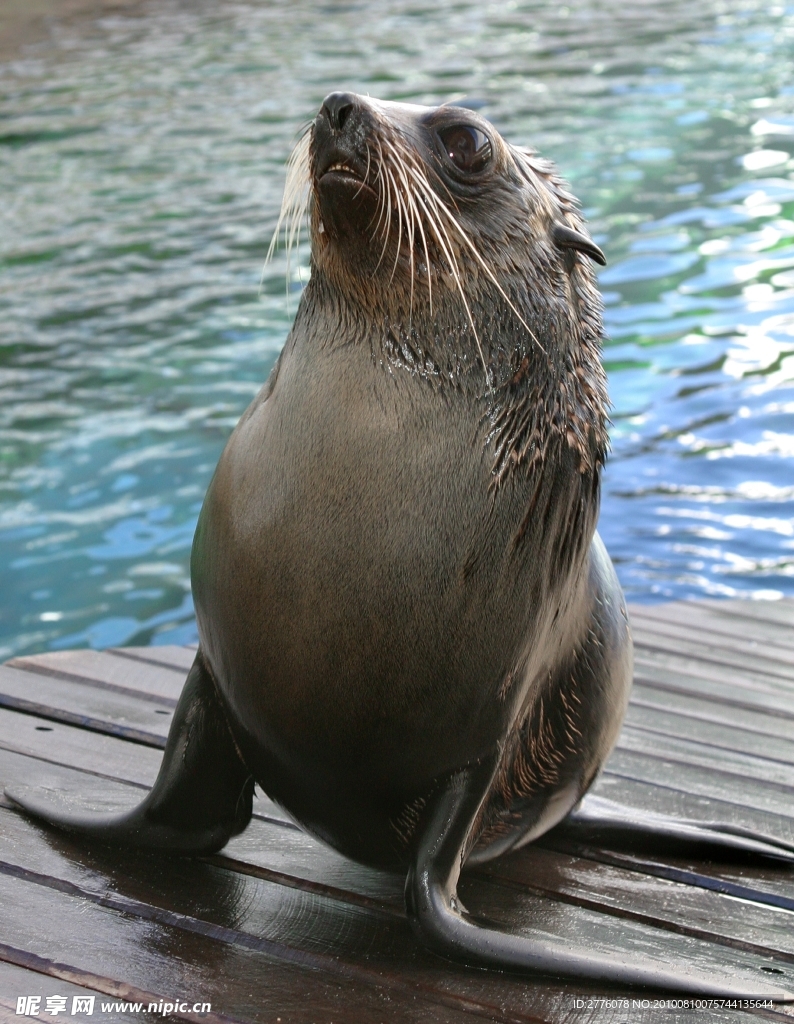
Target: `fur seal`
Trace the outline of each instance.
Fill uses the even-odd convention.
[[[514,935],[471,920],[455,895],[461,865],[493,858],[530,841],[561,821],[585,794],[617,740],[632,680],[632,645],[621,587],[596,529],[601,471],[607,451],[607,393],[600,359],[601,309],[590,261],[604,262],[564,184],[547,161],[505,142],[491,124],[468,109],[383,103],[349,93],[331,93],[292,158],[283,212],[293,235],[308,205],[312,247],[311,275],[279,361],[226,445],[206,497],[192,548],[192,577],[201,644],[176,712],[157,783],[139,808],[119,818],[62,818],[32,797],[15,797],[26,809],[66,828],[112,842],[186,852],[214,852],[249,823],[255,781],[313,835],[365,864],[405,868],[408,918],[420,939],[439,953],[471,963],[719,995],[770,997],[761,979],[757,991],[715,974],[675,973],[638,954],[629,964],[582,947]]]

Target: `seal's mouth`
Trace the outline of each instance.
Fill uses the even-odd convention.
[[[329,144],[319,146],[316,153],[313,176],[315,190],[319,205],[320,227],[318,238],[325,245],[330,237],[339,240],[352,230],[365,236],[375,214],[376,194],[368,182],[370,160],[363,159],[349,147],[334,140]]]
[[[348,164],[339,162],[332,165],[320,175],[321,180],[325,178],[329,175],[348,177],[358,182],[364,181],[357,172]]]
[[[340,152],[339,147],[334,146],[324,153],[318,153],[315,171],[315,178],[318,183],[329,184],[347,181],[354,183],[359,187],[365,185],[368,168],[355,157],[348,153]]]

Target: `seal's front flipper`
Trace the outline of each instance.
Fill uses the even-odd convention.
[[[766,977],[747,974],[744,980],[730,973],[716,962],[709,973],[683,969],[679,971],[669,969],[638,952],[623,960],[614,953],[607,955],[563,938],[537,940],[525,935],[511,933],[472,918],[458,900],[456,888],[462,864],[481,805],[492,784],[496,763],[495,759],[469,767],[453,775],[427,803],[417,835],[417,842],[406,884],[406,905],[412,928],[426,945],[446,958],[503,970],[535,972],[659,989],[718,998],[764,999],[782,1002],[794,1001],[794,994],[772,987]]]
[[[189,673],[174,715],[159,773],[152,790],[139,806],[126,814],[111,816],[96,814],[70,815],[37,798],[34,791],[15,792],[13,786],[5,791],[8,798],[34,816],[71,832],[128,847],[154,848],[183,853],[209,853],[217,850],[246,827],[251,817],[254,780],[240,758],[228,727],[224,710],[199,650]]]
[[[688,819],[680,819],[622,805],[601,797],[588,795],[549,835],[549,839],[559,838],[581,844],[625,845],[634,850],[666,850],[702,857],[715,853],[763,856],[794,863],[794,844],[743,827],[721,822],[700,822]]]

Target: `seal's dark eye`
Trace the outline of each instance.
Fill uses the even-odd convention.
[[[456,125],[440,130],[439,136],[447,154],[452,162],[459,170],[471,173],[482,171],[488,164],[492,157],[492,147],[489,139],[481,130],[465,125]]]

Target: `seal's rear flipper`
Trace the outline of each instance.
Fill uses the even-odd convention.
[[[246,827],[251,817],[254,780],[240,758],[228,727],[224,710],[199,650],[189,673],[174,715],[159,773],[152,790],[139,806],[126,814],[111,816],[96,814],[75,815],[65,814],[44,800],[36,799],[35,790],[15,792],[14,786],[6,790],[7,797],[31,814],[65,830],[105,842],[131,847],[154,848],[180,853],[209,853],[217,850]]]
[[[672,970],[637,951],[625,960],[563,939],[537,939],[504,931],[471,918],[460,904],[456,892],[461,865],[478,812],[492,784],[497,762],[495,757],[456,773],[428,800],[417,834],[417,842],[406,884],[406,904],[410,922],[419,939],[440,955],[474,965],[509,970],[568,976],[603,982],[642,986],[714,998],[755,999],[794,1002],[794,993],[773,988],[765,977],[747,972],[743,980],[716,962],[707,970]]]
[[[660,851],[664,849],[701,857],[715,853],[763,856],[794,863],[794,844],[743,827],[721,822],[700,822],[688,819],[681,819],[622,805],[601,797],[587,795],[576,808],[549,834],[549,839],[559,838],[581,844],[625,845],[635,850],[640,846]]]

